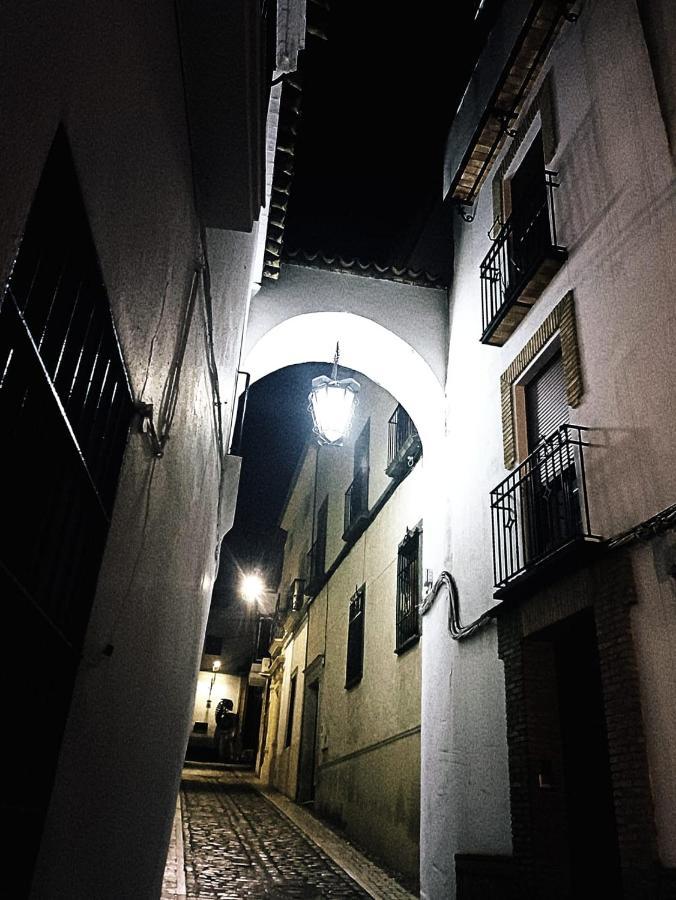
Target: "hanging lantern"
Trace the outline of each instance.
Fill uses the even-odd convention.
[[[344,437],[348,434],[357,402],[356,395],[360,388],[359,382],[351,378],[337,380],[338,370],[339,348],[337,343],[333,364],[332,378],[323,375],[313,379],[311,392],[308,397],[310,411],[313,417],[314,431],[320,444],[341,445]]]

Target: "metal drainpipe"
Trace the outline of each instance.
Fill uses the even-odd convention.
[[[242,397],[241,411],[238,411],[238,415],[235,427],[235,432],[231,448],[231,453],[235,455],[241,455],[242,437],[248,397],[248,393],[251,377],[251,373],[237,369],[237,374],[246,376],[245,386]]]

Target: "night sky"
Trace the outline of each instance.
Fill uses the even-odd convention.
[[[307,398],[313,376],[331,373],[331,365],[326,363],[308,363],[282,369],[255,383],[250,387],[245,417],[241,453],[243,458],[241,479],[234,527],[223,543],[219,576],[215,586],[213,602],[220,606],[241,606],[237,588],[242,573],[257,570],[267,577],[270,587],[276,587],[275,551],[281,550],[283,546],[277,527],[292,476],[312,431],[312,423]]]
[[[404,262],[432,207],[441,199],[443,155],[446,135],[488,29],[501,0],[485,0],[479,18],[474,19],[480,0],[419,0],[414,4],[394,4],[385,0],[331,0],[326,26],[327,41],[309,36],[301,60],[303,90],[293,178],[285,229],[285,242],[289,247],[332,252],[382,263]]]

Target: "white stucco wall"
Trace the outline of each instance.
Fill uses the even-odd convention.
[[[110,533],[65,736],[36,875],[35,896],[79,898],[150,897],[159,893],[181,765],[192,717],[193,698],[215,563],[219,468],[213,421],[213,397],[207,377],[203,303],[200,295],[196,306],[182,371],[177,412],[163,460],[152,459],[144,436],[130,434]],[[2,9],[2,32],[9,37],[3,52],[1,155],[3,160],[3,216],[0,222],[0,265],[6,277],[51,140],[61,120],[68,134],[134,395],[158,407],[176,343],[181,315],[199,249],[174,12],[172,7],[152,0],[144,4],[15,5]],[[253,236],[210,232],[209,239],[218,363],[221,368],[223,399],[230,401],[246,307]],[[111,657],[101,653],[108,643],[114,648]],[[230,406],[223,408],[227,434]]]
[[[635,5],[627,0],[616,3],[587,2],[578,23],[564,27],[550,58],[559,135],[558,148],[548,167],[560,173],[556,204],[560,241],[568,248],[569,259],[503,348],[480,345],[481,321],[479,265],[491,246],[487,234],[493,222],[490,178],[480,195],[473,224],[457,223],[447,394],[448,445],[447,471],[452,569],[458,584],[462,619],[466,624],[492,605],[492,569],[489,491],[507,475],[502,460],[499,377],[566,292],[574,292],[585,394],[570,421],[591,428],[587,475],[594,529],[605,538],[633,525],[676,500],[676,379],[672,362],[676,320],[674,248],[675,199],[672,166]],[[452,643],[446,630],[447,598],[443,596],[423,622],[422,897],[443,898],[454,895],[454,853],[509,853],[511,847],[502,664],[498,661],[494,625],[464,643]],[[676,836],[673,815],[675,725],[667,697],[673,695],[674,664],[663,648],[674,640],[673,585],[663,578],[655,590],[649,550],[636,565],[640,600],[633,613],[645,718],[661,860],[673,865]]]
[[[287,263],[282,267],[279,280],[273,284],[265,284],[252,302],[246,341],[246,353],[250,351],[267,332],[287,319],[309,313],[326,312],[347,312],[367,318],[400,336],[426,361],[439,381],[443,382],[446,366],[448,341],[446,292],[440,289],[404,284],[391,281],[341,273]]]

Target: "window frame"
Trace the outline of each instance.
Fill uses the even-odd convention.
[[[419,642],[420,635],[420,615],[419,610],[422,597],[423,580],[422,563],[422,525],[420,521],[414,528],[406,531],[406,535],[398,546],[395,621],[395,652],[398,656]],[[413,565],[415,569],[415,585],[410,591],[411,595],[415,594],[415,630],[402,638],[402,622],[412,613],[412,604],[405,617],[401,615],[403,594],[404,571],[409,571]],[[415,556],[411,555],[406,566],[401,566],[410,547],[415,543]],[[411,588],[411,580],[408,575],[406,579]]]
[[[292,745],[295,705],[297,690],[297,683],[298,669],[296,668],[290,676],[286,726],[285,732],[284,749],[288,748]]]
[[[348,690],[358,685],[362,681],[364,672],[365,617],[366,586],[364,582],[355,592],[350,599],[348,605],[348,624],[346,646],[346,662],[345,689]],[[355,647],[359,648],[356,652]]]

